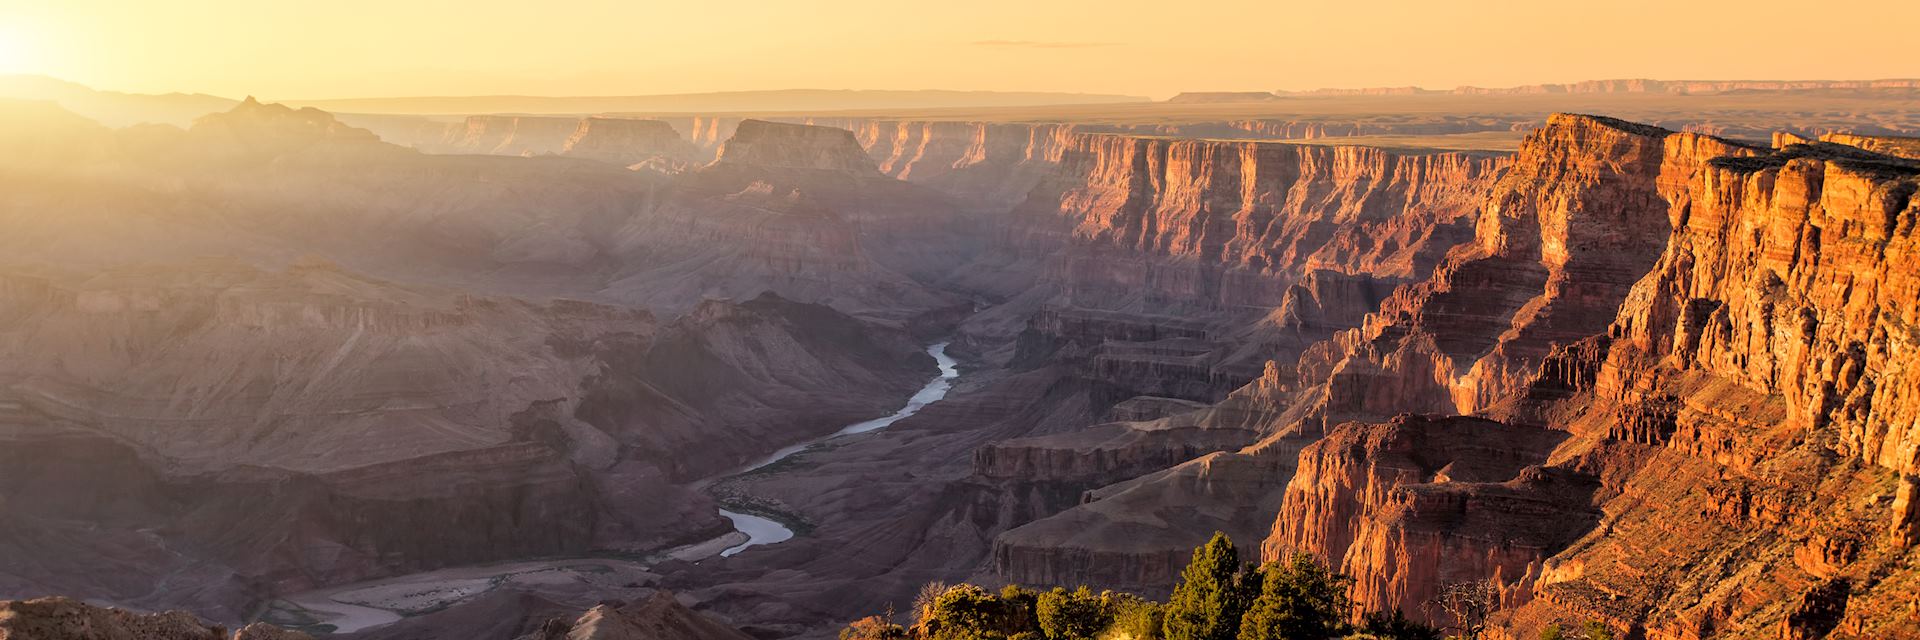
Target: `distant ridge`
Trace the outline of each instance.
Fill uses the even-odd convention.
[[[0,75],[0,98],[52,102],[78,114],[112,127],[120,127],[142,123],[168,124],[184,127],[200,116],[229,109],[238,104],[237,100],[203,94],[170,93],[164,94],[143,94],[96,90],[83,85],[45,76],[33,75]]]
[[[1779,92],[1857,90],[1920,90],[1920,79],[1834,80],[1683,80],[1612,79],[1552,84],[1538,84],[1499,88],[1463,86],[1448,90],[1428,89],[1416,86],[1355,88],[1326,88],[1303,91],[1237,91],[1183,92],[1166,102],[1188,104],[1238,102],[1261,102],[1296,96],[1402,96],[1425,95],[1530,95],[1553,94],[1643,94],[1704,95],[1737,92]]]
[[[849,90],[793,89],[781,90],[622,96],[541,97],[512,95],[372,98],[283,101],[293,106],[311,106],[339,112],[433,115],[494,113],[537,114],[640,113],[827,111],[867,109],[913,109],[955,107],[1004,107],[1151,102],[1147,97],[1110,94],[928,90]]]

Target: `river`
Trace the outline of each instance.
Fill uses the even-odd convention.
[[[518,584],[525,588],[549,583],[582,584],[610,593],[647,580],[646,562],[607,558],[585,557],[538,560],[451,568],[330,587],[283,597],[271,603],[262,618],[286,626],[330,624],[334,632],[344,633],[385,625],[411,615],[432,611],[505,585]],[[944,398],[958,375],[957,362],[946,354],[947,341],[928,346],[939,367],[939,374],[912,396],[903,408],[885,417],[851,424],[827,436],[793,445],[728,475],[736,475],[771,465],[819,443],[840,437],[883,429]],[[754,546],[780,543],[794,537],[794,531],[770,518],[720,509],[719,514],[729,519],[737,530],[749,536],[745,542],[719,551],[721,556],[731,556]],[[725,543],[718,539],[687,548],[706,555],[714,552],[694,548]]]
[[[851,424],[827,436],[780,449],[763,459],[739,470],[736,475],[769,466],[825,441],[849,435],[865,433],[883,429],[898,421],[916,413],[928,405],[943,399],[958,376],[957,361],[946,353],[949,342],[939,342],[929,346],[926,352],[936,360],[939,374],[912,396],[904,407],[888,416]],[[719,514],[733,522],[735,528],[749,536],[748,540],[721,552],[720,556],[732,556],[754,546],[779,543],[791,539],[794,535],[793,531],[777,521],[759,516],[720,509]]]

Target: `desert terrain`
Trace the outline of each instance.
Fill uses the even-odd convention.
[[[43,78],[0,81],[0,510],[0,638],[12,620],[298,633],[337,638],[829,638],[860,617],[909,612],[926,583],[1091,587],[1166,599],[1195,548],[1223,531],[1261,562],[1308,554],[1350,578],[1354,606],[1444,624],[1429,603],[1466,580],[1497,586],[1487,638],[1533,639],[1552,624],[1594,622],[1630,638],[1920,638],[1920,123],[1920,83],[1625,82],[1441,91],[1197,92],[1157,101],[1103,94],[890,92],[520,100],[503,97],[295,102],[106,92]]]

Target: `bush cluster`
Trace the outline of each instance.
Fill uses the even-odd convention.
[[[915,624],[909,630],[878,616],[859,620],[841,632],[842,640],[1220,640],[1440,640],[1441,632],[1393,612],[1369,612],[1354,620],[1354,607],[1347,595],[1353,581],[1306,554],[1256,567],[1241,562],[1238,551],[1225,534],[1218,534],[1196,550],[1167,602],[1163,604],[1126,593],[1058,588],[1044,592],[1010,585],[996,593],[972,584],[929,584],[914,603]]]

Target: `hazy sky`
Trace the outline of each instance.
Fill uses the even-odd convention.
[[[0,73],[43,73],[107,89],[144,92],[187,91],[274,99],[481,94],[612,95],[790,88],[1066,90],[1164,96],[1183,90],[1256,90],[1375,86],[1492,86],[1627,77],[1675,79],[1851,79],[1920,76],[1911,30],[1920,22],[1920,0],[1526,2],[1483,0],[1183,0],[1155,2],[1120,0],[812,0],[585,1],[573,0],[0,0]]]

